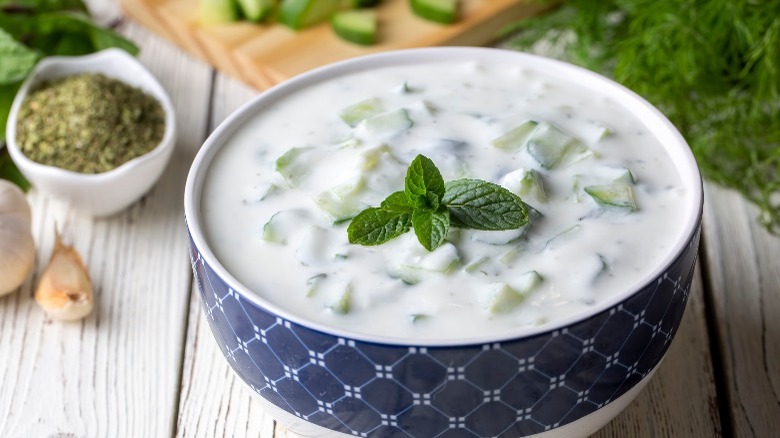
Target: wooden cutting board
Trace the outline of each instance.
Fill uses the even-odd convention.
[[[408,0],[384,0],[378,8],[380,23],[379,43],[368,47],[356,45],[339,39],[327,23],[297,32],[279,24],[257,24],[245,22],[215,25],[201,25],[198,16],[198,0],[119,0],[126,14],[187,51],[206,61],[218,69],[237,78],[258,89],[262,90],[310,69],[336,61],[380,51],[438,45],[484,45],[496,39],[501,28],[522,18],[538,14],[550,7],[532,0],[461,0],[460,19],[453,25],[443,25],[422,20],[411,12]]]

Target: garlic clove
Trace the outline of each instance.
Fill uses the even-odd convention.
[[[10,182],[0,180],[0,297],[17,289],[27,278],[32,269],[35,259],[35,243],[31,231],[31,211],[26,199],[21,190]]]
[[[72,247],[63,243],[59,234],[55,229],[55,247],[48,265],[42,275],[35,294],[35,298],[38,303],[52,318],[67,321],[72,321],[84,318],[93,310],[93,293],[90,279],[86,267],[77,251]]]

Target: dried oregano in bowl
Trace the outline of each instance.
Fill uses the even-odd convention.
[[[43,83],[25,99],[19,111],[17,122],[17,143],[24,154],[33,161],[81,173],[92,174],[107,172],[154,149],[162,140],[165,130],[165,114],[159,102],[153,97],[139,89],[101,74],[93,73],[82,73]]]

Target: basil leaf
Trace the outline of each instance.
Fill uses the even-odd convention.
[[[0,28],[0,59],[2,59],[2,63],[0,63],[0,85],[9,85],[23,80],[33,68],[39,59],[39,54],[35,51],[28,48],[14,39],[11,35]]]
[[[382,244],[409,231],[412,223],[411,214],[407,212],[390,210],[382,208],[377,208],[373,207],[363,211],[353,218],[347,230],[350,243],[371,246]]]
[[[407,197],[404,191],[397,191],[387,197],[380,205],[382,209],[390,211],[405,212],[411,213],[413,209],[409,202]]]
[[[463,227],[481,230],[506,230],[520,228],[528,223],[528,215],[526,207],[521,198],[508,190],[496,184],[476,179],[458,179],[447,183],[443,203],[448,206],[453,222]]]
[[[408,169],[405,181],[405,192],[410,204],[415,208],[422,208],[429,209],[436,211],[445,192],[445,186],[442,175],[430,159],[422,155],[417,155],[410,165]]]
[[[432,251],[442,244],[447,234],[450,223],[450,215],[448,209],[442,209],[438,211],[424,210],[415,210],[412,215],[412,225],[419,242],[429,251]]]

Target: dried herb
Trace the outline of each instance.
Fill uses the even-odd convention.
[[[131,42],[109,29],[102,28],[91,21],[87,9],[82,0],[0,0],[0,74],[0,179],[9,179],[25,190],[30,186],[8,156],[4,146],[6,120],[14,97],[21,84],[21,73],[25,76],[41,57],[51,55],[82,55],[112,47],[118,47],[132,54],[138,54],[138,48]],[[18,43],[26,47],[27,51],[22,50]]]
[[[532,48],[542,39],[561,49],[561,57],[612,77],[645,97],[663,111],[686,137],[705,176],[711,180],[738,190],[762,209],[760,219],[771,232],[780,233],[780,0],[652,0],[565,0],[559,9],[543,16],[522,21],[514,28],[523,30],[511,45],[523,49]]]
[[[165,128],[165,114],[158,101],[141,90],[101,74],[83,73],[44,83],[37,89],[28,95],[19,111],[17,122],[17,143],[24,154],[34,161],[78,172],[91,174],[106,172],[154,149],[161,142]]]

